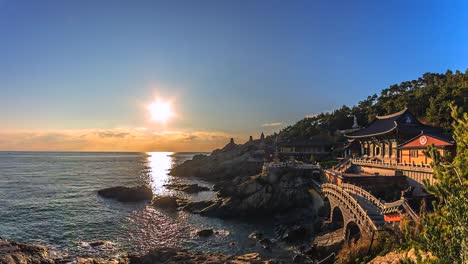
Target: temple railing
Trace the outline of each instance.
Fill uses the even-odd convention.
[[[398,170],[407,170],[414,171],[429,172],[433,172],[431,165],[427,164],[415,164],[397,163],[393,162],[377,161],[363,159],[353,158],[349,160],[354,164],[358,165],[375,167],[387,169]]]
[[[280,162],[274,163],[276,162],[272,162],[270,163],[266,163],[263,165],[269,168],[289,168],[308,169],[313,169],[320,170],[322,169],[320,165],[309,164],[305,163],[294,163],[284,162]]]

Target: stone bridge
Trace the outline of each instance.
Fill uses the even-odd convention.
[[[328,199],[330,206],[330,221],[338,228],[343,228],[345,240],[358,239],[362,236],[371,235],[373,231],[379,230],[385,223],[384,214],[399,213],[404,200],[400,200],[390,203],[384,203],[365,190],[355,185],[343,183],[339,186],[334,184],[327,183],[321,185],[323,194],[326,200]]]

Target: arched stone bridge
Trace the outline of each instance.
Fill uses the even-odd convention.
[[[381,228],[385,223],[384,218],[384,214],[395,213],[400,213],[402,204],[405,200],[399,200],[392,203],[384,203],[365,190],[357,186],[344,183],[339,186],[334,184],[327,183],[321,185],[323,194],[330,204],[330,221],[339,227],[343,227],[345,240],[356,239],[364,235],[369,235],[373,232]]]

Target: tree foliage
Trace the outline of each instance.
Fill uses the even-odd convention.
[[[459,108],[452,106],[452,113],[454,134],[454,138],[457,143],[457,153],[453,162],[449,162],[439,155],[434,146],[429,146],[425,153],[434,159],[434,176],[437,180],[435,184],[427,186],[429,191],[438,199],[434,204],[434,212],[424,214],[421,220],[419,241],[421,246],[433,253],[439,258],[439,262],[446,263],[468,263],[468,114],[464,112]]]
[[[431,73],[426,73],[418,79],[397,84],[392,85],[382,90],[380,95],[375,94],[366,98],[353,107],[344,106],[332,112],[322,113],[312,117],[306,117],[295,124],[280,131],[279,136],[282,138],[312,137],[321,134],[332,134],[337,130],[348,129],[352,127],[354,114],[357,118],[360,126],[365,126],[371,122],[377,115],[384,115],[399,111],[406,107],[420,120],[426,124],[451,129],[450,125],[453,120],[450,114],[450,109],[449,104],[452,102],[457,106],[468,110],[468,70],[463,73],[457,70],[455,73],[449,70],[445,74]]]

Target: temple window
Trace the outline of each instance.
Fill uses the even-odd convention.
[[[411,157],[418,157],[418,150],[411,150]]]

